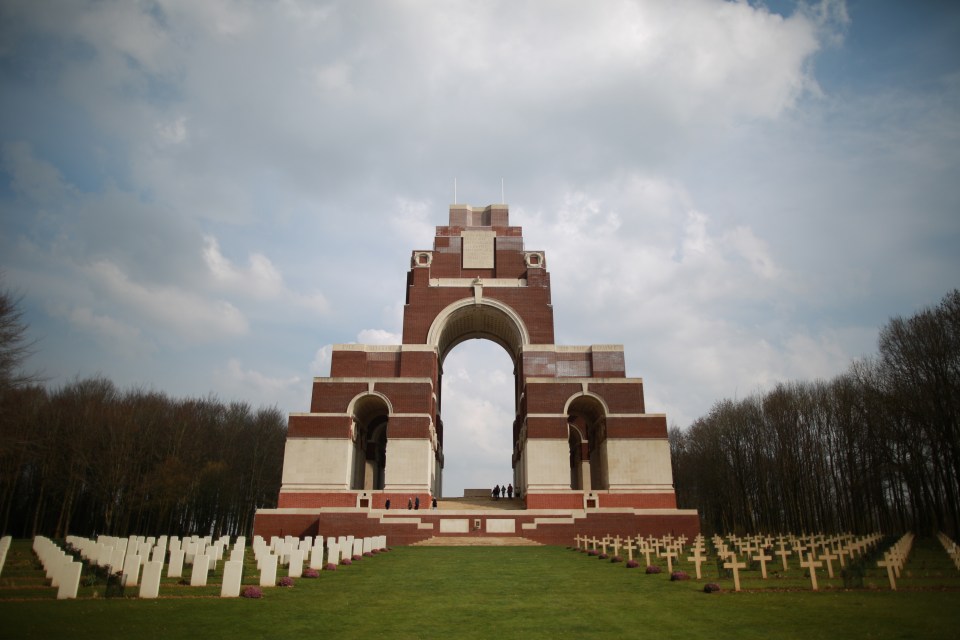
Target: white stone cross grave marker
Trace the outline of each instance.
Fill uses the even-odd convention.
[[[808,552],[806,561],[801,560],[800,565],[803,568],[808,568],[811,582],[812,590],[818,591],[818,587],[816,575],[816,569],[823,566],[822,562],[816,560],[812,551]]]
[[[701,567],[702,563],[706,561],[706,557],[702,555],[703,549],[699,546],[693,546],[693,553],[694,555],[687,558],[688,562],[693,562],[695,565],[695,569],[697,580],[702,579],[702,572]]]
[[[891,590],[897,590],[896,584],[895,567],[897,560],[888,553],[884,553],[884,560],[877,562],[877,566],[881,568],[886,568],[887,572],[887,575]]]
[[[632,539],[627,539],[624,544],[624,548],[628,554],[628,562],[633,562],[633,551],[637,548]]]
[[[762,579],[767,579],[767,573],[766,562],[772,560],[772,556],[766,555],[766,552],[764,548],[760,547],[758,550],[758,555],[753,556],[752,559],[760,563]]]
[[[834,571],[832,565],[832,560],[836,560],[839,556],[832,553],[828,547],[824,547],[821,552],[820,559],[826,562],[827,569],[829,578],[834,578]]]
[[[746,562],[738,562],[736,554],[732,552],[729,552],[729,560],[723,564],[723,568],[731,569],[733,573],[735,591],[740,592],[740,585],[739,570],[747,567]]]
[[[666,547],[662,555],[667,559],[667,565],[668,573],[673,574],[673,558],[678,558],[678,553],[674,548]]]

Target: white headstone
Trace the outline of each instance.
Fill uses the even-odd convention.
[[[293,578],[300,577],[302,574],[304,553],[299,549],[290,550],[288,566],[288,575]]]
[[[141,556],[135,554],[131,554],[126,557],[123,567],[123,571],[121,579],[121,585],[125,587],[129,586],[132,587],[138,586],[141,561]]]
[[[277,555],[269,554],[262,557],[261,565],[260,586],[264,587],[271,586],[269,587],[275,586],[276,582],[277,566]]]
[[[324,554],[322,545],[315,544],[311,549],[309,560],[309,567],[313,569],[323,569]]]
[[[185,552],[180,548],[170,550],[170,557],[167,574],[168,577],[176,577],[178,578],[182,576],[183,567]]]
[[[57,599],[72,599],[76,598],[78,590],[80,577],[83,565],[79,562],[72,562],[63,568],[60,575],[60,584],[57,594]]]
[[[190,586],[206,586],[210,561],[209,557],[205,554],[195,555],[191,575]]]
[[[243,562],[236,560],[225,561],[224,567],[221,593],[221,597],[238,597],[240,593],[240,589],[242,577]]]
[[[144,566],[139,595],[140,598],[148,599],[157,598],[159,594],[159,589],[163,566],[163,563],[159,561],[149,561]]]

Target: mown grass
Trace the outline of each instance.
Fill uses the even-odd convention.
[[[180,587],[166,580],[159,600],[145,601],[127,597],[93,597],[94,587],[84,587],[79,600],[57,601],[30,557],[28,541],[16,541],[0,580],[0,638],[149,638],[281,637],[300,633],[323,638],[691,638],[956,638],[960,627],[960,578],[935,541],[920,540],[895,593],[888,590],[884,576],[874,570],[864,581],[873,588],[846,591],[823,576],[820,592],[813,593],[803,572],[761,582],[752,569],[742,574],[743,593],[732,593],[732,579],[718,576],[715,562],[705,566],[704,581],[670,582],[667,572],[655,576],[560,547],[404,547],[325,573],[318,579],[298,579],[294,588],[269,588],[261,600],[206,598],[219,594],[219,585],[202,588]],[[725,591],[708,595],[701,591],[706,581],[718,582]],[[256,574],[248,567],[244,583],[256,583]],[[692,565],[683,561],[677,568],[693,573]]]

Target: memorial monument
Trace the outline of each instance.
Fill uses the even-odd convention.
[[[665,415],[646,413],[642,379],[626,377],[625,354],[621,345],[568,346],[555,344],[549,273],[544,251],[525,249],[521,228],[510,225],[507,204],[479,208],[458,204],[450,206],[448,225],[437,227],[432,249],[413,250],[407,275],[402,344],[393,346],[350,344],[333,346],[330,375],[314,379],[309,413],[290,414],[278,508],[257,511],[254,532],[261,535],[387,535],[392,544],[410,543],[436,536],[520,536],[541,542],[569,544],[576,533],[635,535],[684,534],[692,538],[700,530],[696,511],[676,509]],[[469,339],[487,339],[499,344],[513,360],[515,379],[515,417],[512,434],[512,484],[519,489],[525,509],[509,511],[428,510],[432,496],[441,496],[444,459],[441,384],[445,356],[458,344]],[[418,499],[423,509],[407,510],[408,502]]]

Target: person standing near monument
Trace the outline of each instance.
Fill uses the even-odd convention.
[[[508,498],[512,500],[514,491],[514,489],[512,483],[508,485],[507,492]]]
[[[412,510],[413,506],[412,498],[408,498],[408,510]]]
[[[416,496],[414,506],[414,510],[419,510],[420,502],[419,496]]]
[[[495,485],[492,491],[492,496],[495,500],[499,498],[499,485]]]
[[[431,503],[431,509],[433,510],[437,510],[437,500],[436,496],[432,496]]]

